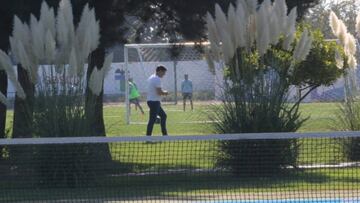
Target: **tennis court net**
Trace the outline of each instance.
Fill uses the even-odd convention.
[[[238,202],[242,203],[317,202],[360,202],[360,132],[330,132],[328,133],[274,133],[185,136],[151,137],[112,137],[50,138],[6,139],[0,140],[1,157],[0,162],[0,202],[133,202],[220,202],[229,203]]]

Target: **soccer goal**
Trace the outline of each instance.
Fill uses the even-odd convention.
[[[198,44],[191,42],[187,43],[168,43],[146,44],[125,44],[124,49],[125,75],[125,82],[132,78],[138,89],[140,94],[141,105],[146,108],[146,101],[147,81],[148,77],[155,73],[156,66],[163,65],[168,69],[166,75],[162,80],[162,85],[170,94],[163,98],[162,102],[166,105],[170,104],[175,105],[179,104],[177,110],[180,111],[183,103],[181,88],[182,81],[184,80],[184,75],[187,74],[193,85],[193,103],[205,103],[210,101],[214,101],[219,93],[222,79],[221,69],[219,63],[216,70],[210,70],[206,61],[204,54],[204,48],[210,44],[206,43]],[[139,121],[132,119],[130,105],[129,94],[125,94],[126,106],[126,123],[128,124]],[[126,92],[130,93],[129,84],[127,81],[125,85]],[[187,108],[190,109],[190,105],[187,101]]]

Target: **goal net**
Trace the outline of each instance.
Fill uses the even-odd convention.
[[[146,98],[147,90],[147,79],[154,73],[157,66],[161,64],[165,66],[168,70],[165,76],[162,80],[162,87],[169,92],[169,96],[163,97],[162,102],[165,107],[168,111],[178,111],[179,113],[183,111],[182,83],[186,74],[193,85],[193,92],[192,96],[194,108],[199,105],[204,105],[209,104],[215,100],[221,89],[222,74],[220,65],[218,63],[215,71],[210,71],[204,55],[204,49],[208,44],[183,43],[179,44],[163,43],[161,44],[126,44],[124,48],[125,70],[125,82],[131,78],[139,90],[141,106],[143,107],[145,112],[147,112]],[[126,106],[126,120],[127,124],[132,123],[145,123],[147,120],[147,116],[139,116],[142,112],[134,111],[135,107],[129,100],[129,94],[125,94]],[[198,122],[204,121],[204,118],[200,119],[189,119],[185,116],[177,116],[174,122]],[[186,111],[191,111],[191,106],[188,100],[186,106]],[[126,92],[130,93],[129,84],[125,83]],[[172,120],[167,119],[171,122]]]

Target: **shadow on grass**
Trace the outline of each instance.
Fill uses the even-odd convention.
[[[156,164],[143,164],[121,163],[113,161],[108,167],[110,167],[106,175],[98,178],[94,184],[73,188],[66,188],[62,187],[54,188],[49,188],[37,187],[35,184],[27,182],[25,177],[18,177],[14,176],[15,179],[7,179],[0,184],[0,202],[14,202],[26,200],[41,200],[45,201],[54,200],[68,200],[72,202],[81,202],[77,200],[96,202],[106,202],[114,200],[126,201],[147,200],[196,200],[212,198],[215,196],[218,198],[224,198],[239,193],[283,192],[309,190],[319,188],[319,185],[324,186],[328,189],[343,189],[342,187],[351,184],[355,184],[354,189],[360,189],[360,177],[354,174],[359,174],[360,169],[352,169],[351,173],[346,169],[330,169],[323,170],[319,169],[303,170],[289,170],[285,173],[270,177],[249,177],[245,175],[242,177],[238,177],[225,170],[211,169],[197,169],[192,166],[186,165]]]

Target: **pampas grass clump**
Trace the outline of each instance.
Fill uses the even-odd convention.
[[[219,5],[215,4],[215,19],[208,12],[206,19],[207,21],[208,35],[210,43],[212,58],[217,61],[221,59],[227,64],[231,61],[238,51],[244,48],[250,53],[255,49],[260,56],[264,56],[270,47],[278,44],[282,38],[282,47],[287,50],[291,50],[291,46],[295,39],[296,23],[296,8],[292,9],[288,16],[287,13],[287,8],[285,0],[277,0],[272,3],[269,1],[264,1],[257,9],[256,1],[243,1],[239,0],[236,9],[230,4],[227,15],[227,17]],[[295,56],[295,60],[299,61],[304,60],[310,51],[311,47],[311,36],[307,34],[300,40]]]
[[[14,24],[12,36],[10,38],[10,45],[12,56],[16,63],[20,64],[28,73],[31,82],[35,85],[39,85],[39,68],[42,75],[53,78],[54,80],[62,74],[66,77],[85,82],[83,79],[85,70],[85,64],[90,53],[96,49],[99,45],[100,33],[99,21],[96,20],[94,9],[90,9],[87,4],[84,8],[78,25],[76,29],[73,22],[72,6],[69,0],[61,0],[57,14],[55,16],[54,9],[49,7],[44,0],[41,6],[41,12],[39,20],[33,15],[31,15],[29,24],[22,22],[16,15],[14,18]],[[5,53],[1,53],[0,58],[0,64],[6,72],[16,88],[18,97],[25,99],[24,91],[14,76],[13,66],[10,67],[9,58]],[[101,92],[103,80],[110,65],[109,60],[112,56],[111,55],[105,63],[97,80],[90,85],[90,90],[97,95]],[[2,98],[2,103],[4,103],[4,94]]]

